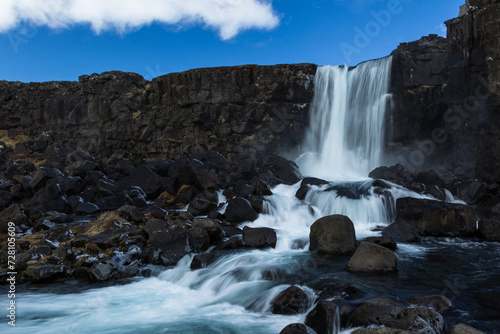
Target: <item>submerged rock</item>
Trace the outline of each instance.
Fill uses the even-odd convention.
[[[309,306],[309,298],[307,294],[301,289],[295,286],[291,286],[277,295],[271,302],[271,312],[274,314],[278,314],[289,315],[303,313]]]
[[[472,327],[468,326],[464,324],[459,324],[454,326],[453,326],[448,334],[487,334],[483,332]]]
[[[360,326],[383,325],[392,320],[396,319],[398,315],[404,308],[403,304],[394,300],[386,299],[380,299],[378,300],[373,300],[362,304],[354,310],[350,320],[352,326]]]
[[[409,300],[409,303],[415,305],[431,307],[439,312],[445,311],[453,308],[453,303],[446,297],[444,295],[436,294],[437,295],[418,296],[414,297]]]

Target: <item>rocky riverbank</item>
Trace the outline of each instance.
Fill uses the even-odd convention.
[[[88,152],[69,148],[55,142],[49,133],[38,138],[20,143],[13,148],[1,142],[2,150],[0,231],[3,245],[1,277],[7,276],[7,223],[13,221],[16,227],[16,268],[19,282],[43,283],[73,280],[94,281],[118,281],[125,278],[151,275],[151,265],[172,266],[188,253],[195,253],[191,265],[192,271],[205,267],[221,256],[237,249],[271,248],[276,246],[276,232],[270,228],[239,228],[241,223],[255,220],[264,209],[266,200],[275,185],[302,183],[296,195],[297,199],[304,200],[311,189],[323,187],[325,191],[336,191],[338,196],[354,199],[369,196],[370,191],[386,196],[389,203],[391,183],[402,185],[421,194],[432,195],[437,200],[408,198],[397,199],[394,223],[383,230],[381,237],[357,240],[352,222],[345,216],[324,217],[311,226],[310,248],[322,256],[351,255],[345,269],[353,274],[367,272],[390,274],[398,271],[397,256],[393,253],[399,243],[418,242],[424,237],[471,237],[500,242],[500,197],[498,184],[488,184],[459,177],[441,169],[430,170],[413,175],[400,165],[378,168],[369,175],[376,180],[359,186],[338,187],[324,180],[302,177],[296,163],[275,155],[233,155],[231,161],[214,151],[173,160],[161,160],[139,164],[115,155],[106,159],[96,159]],[[360,297],[362,293],[346,298],[358,288],[329,286],[315,294],[322,296],[305,323],[320,333],[334,321],[336,312],[340,312],[342,328],[352,326],[381,325],[423,333],[431,326],[436,333],[443,333],[445,324],[434,304],[449,303],[436,297],[417,297],[425,302],[370,301],[359,305],[344,301]],[[305,293],[286,290],[273,301],[273,312],[302,312],[313,304],[308,296],[296,297]],[[454,204],[443,202],[451,193],[468,204]],[[407,308],[412,304],[422,305],[418,308]],[[375,315],[383,309],[384,318]],[[336,294],[326,293],[333,289]]]

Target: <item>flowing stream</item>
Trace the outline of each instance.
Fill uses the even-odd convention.
[[[424,197],[394,184],[383,193],[373,191],[367,173],[380,164],[383,150],[384,124],[390,101],[388,92],[391,63],[390,57],[359,64],[356,68],[327,66],[318,68],[315,85],[316,91],[311,112],[311,129],[305,146],[313,153],[304,153],[297,161],[304,175],[322,177],[331,183],[313,188],[302,202],[294,196],[300,185],[280,185],[274,188],[263,213],[255,222],[243,224],[254,227],[270,227],[276,229],[278,242],[275,249],[261,250],[237,250],[222,257],[207,268],[194,271],[190,269],[191,255],[186,256],[173,268],[156,270],[153,277],[138,279],[111,286],[70,282],[63,285],[21,286],[16,301],[18,308],[18,326],[5,329],[14,333],[221,333],[248,333],[277,334],[289,323],[303,322],[307,313],[290,316],[270,314],[270,301],[283,290],[294,283],[309,294],[312,309],[315,289],[326,283],[347,283],[355,285],[366,293],[365,299],[381,296],[391,297],[404,301],[416,295],[443,293],[459,306],[446,317],[451,322],[463,322],[468,319],[479,328],[489,329],[500,327],[500,313],[498,303],[500,299],[500,245],[493,243],[439,239],[429,239],[418,245],[401,244],[398,251],[400,271],[397,275],[383,276],[350,274],[343,270],[349,257],[326,259],[309,252],[309,228],[316,219],[329,214],[345,214],[355,223],[357,239],[380,234],[380,228],[391,223],[394,217],[395,199],[408,196]],[[360,195],[354,198],[338,195],[345,189]],[[4,306],[6,298],[2,294],[0,301]]]

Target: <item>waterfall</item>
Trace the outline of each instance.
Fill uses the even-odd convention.
[[[380,166],[381,157],[383,152],[384,132],[384,125],[390,102],[389,86],[392,61],[392,56],[362,63],[353,68],[346,66],[323,66],[318,68],[315,80],[315,94],[311,105],[310,118],[310,127],[304,144],[305,150],[313,153],[304,154],[298,161],[302,171],[307,175],[312,175],[327,178],[334,176],[353,177],[367,176],[373,168]]]

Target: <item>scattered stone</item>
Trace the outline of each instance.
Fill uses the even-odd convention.
[[[345,284],[335,283],[326,283],[320,288],[319,297],[321,299],[334,299],[341,298],[347,300],[353,300],[358,299],[364,296],[364,292],[358,288],[354,286]]]
[[[311,225],[310,231],[310,250],[315,251],[321,254],[340,255],[352,254],[355,252],[357,244],[353,222],[348,217],[340,215],[333,215],[321,218]]]
[[[364,239],[363,241],[368,242],[370,242],[384,247],[388,249],[393,251],[397,249],[397,245],[396,241],[392,238],[386,235],[385,235],[381,237],[369,237]]]
[[[198,252],[202,252],[207,250],[210,245],[210,239],[209,235],[206,230],[200,227],[194,227],[196,228],[192,228],[187,231],[188,235],[189,243],[193,251]]]
[[[347,270],[353,272],[392,272],[397,271],[397,257],[393,252],[386,248],[370,242],[361,242],[358,248],[347,264]]]
[[[416,308],[408,308],[401,310],[395,320],[389,320],[386,324],[388,327],[401,329],[424,334],[443,334],[445,325],[443,317],[438,313],[430,308],[422,307],[418,307]]]
[[[90,203],[84,202],[77,205],[77,206],[75,209],[75,214],[78,215],[88,215],[98,213],[100,210],[98,206],[92,203]]]
[[[375,327],[377,328],[365,329],[359,329],[352,332],[352,334],[418,334],[420,333],[405,331],[407,330],[389,328],[387,327]]]
[[[50,280],[61,277],[65,276],[65,267],[61,265],[39,264],[35,265],[31,265],[26,268],[26,275],[34,281],[37,282],[42,282]]]

